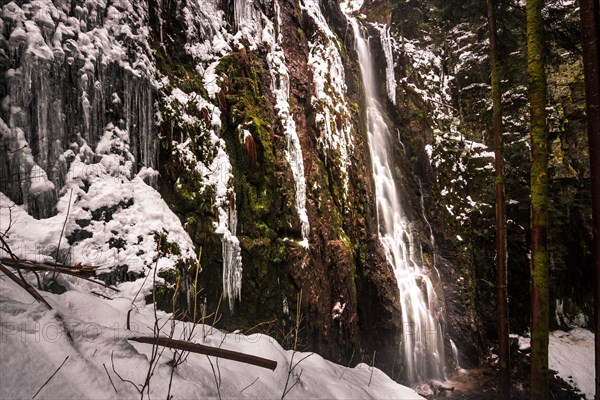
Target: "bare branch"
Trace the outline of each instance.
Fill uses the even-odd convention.
[[[370,387],[373,375],[374,369],[375,368],[374,365],[375,361],[376,351],[374,351],[373,356],[371,367],[371,372],[369,381],[368,386]]]
[[[61,241],[63,236],[64,232],[68,219],[70,211],[72,196],[73,192],[73,188],[71,188],[68,207],[64,222],[59,239],[56,251],[56,256],[55,258],[57,262],[60,262],[59,257],[59,253]],[[54,280],[56,276],[54,274],[53,279]]]
[[[129,380],[127,380],[121,377],[119,373],[116,371],[114,363],[113,355],[114,351],[111,351],[111,359],[112,369],[113,371],[122,382],[125,382],[131,384],[140,394],[142,393],[139,387],[133,382]]]
[[[255,377],[257,378],[251,383],[245,387],[239,392],[242,393],[247,389],[254,385],[259,379],[259,377]]]
[[[0,260],[0,271],[1,271],[12,280],[29,293],[33,298],[39,302],[45,304],[49,309],[53,309],[44,298],[28,283],[23,279],[21,279],[13,274],[9,269],[5,267]]]

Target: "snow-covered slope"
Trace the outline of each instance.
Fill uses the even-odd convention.
[[[549,342],[549,368],[554,371],[564,380],[581,391],[587,399],[593,399],[595,394],[594,386],[595,382],[594,375],[594,333],[584,328],[576,327],[567,332],[558,330],[550,333]],[[518,336],[519,350],[530,350],[530,339]]]
[[[54,310],[36,303],[19,287],[5,279],[0,284],[0,398],[31,398],[43,386],[36,398],[87,399],[139,398],[138,387],[145,381],[153,346],[129,341],[128,336],[152,335],[155,319],[153,305],[145,305],[144,298],[152,286],[148,281],[136,297],[144,279],[121,284],[118,294],[72,281],[60,280],[71,289],[61,295],[42,293]],[[268,358],[277,362],[275,371],[192,353],[174,372],[170,392],[174,399],[211,398],[280,398],[286,389],[291,389],[284,398],[334,398],[421,399],[415,392],[396,383],[379,370],[363,364],[348,368],[329,362],[316,354],[287,352],[272,338],[258,334],[247,336],[240,333],[226,333],[206,325],[197,325],[191,341]],[[160,348],[161,356],[151,379],[148,398],[165,398],[169,389],[173,351]],[[192,329],[191,324],[170,320],[172,315],[157,311],[158,324],[162,327],[161,335],[170,335],[179,339]],[[90,294],[92,290],[113,298],[109,300]],[[294,368],[287,380],[292,354]],[[45,381],[56,371],[56,375],[43,387]],[[131,330],[126,330],[129,311]]]
[[[550,369],[557,371],[558,375],[568,382],[574,384],[589,399],[594,399],[594,333],[582,328],[576,328],[569,332],[557,331],[552,332],[550,336],[549,347],[549,365]]]

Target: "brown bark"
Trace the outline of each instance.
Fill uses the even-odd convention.
[[[494,139],[495,161],[495,192],[496,214],[496,285],[498,332],[499,373],[498,380],[498,399],[510,399],[510,365],[509,342],[509,326],[507,292],[507,266],[506,225],[504,190],[504,184],[503,133],[501,105],[501,91],[498,61],[496,16],[496,5],[494,0],[487,0],[487,11],[490,46],[491,76],[492,120]]]
[[[594,262],[596,278],[595,293],[595,340],[596,400],[600,400],[600,272],[600,69],[600,6],[597,0],[580,0],[580,9],[584,67],[586,96],[587,127],[590,151],[590,167],[592,183],[592,207],[593,229],[593,242],[592,247],[594,254]]]

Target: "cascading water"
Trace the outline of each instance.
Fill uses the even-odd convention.
[[[379,238],[385,250],[387,260],[392,265],[399,288],[402,313],[403,334],[401,343],[407,379],[412,384],[428,378],[443,378],[445,361],[444,344],[440,319],[443,308],[442,304],[426,271],[419,246],[415,242],[411,223],[403,210],[392,170],[393,164],[388,153],[392,136],[385,121],[376,90],[376,78],[368,42],[363,36],[359,23],[350,16],[349,21],[353,28],[356,41],[356,48],[360,63],[367,107],[367,126],[370,152],[376,191]]]

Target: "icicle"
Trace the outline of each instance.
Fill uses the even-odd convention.
[[[234,310],[235,300],[241,298],[242,274],[242,265],[241,250],[238,238],[236,237],[237,223],[237,212],[235,202],[235,193],[232,192],[230,197],[228,210],[226,214],[228,231],[224,233],[222,241],[223,271],[223,290],[224,296],[228,301],[229,306],[231,313]]]
[[[321,134],[317,140],[327,162],[328,152],[336,156],[344,187],[344,195],[348,193],[349,179],[348,174],[351,152],[353,148],[352,119],[346,98],[347,90],[344,65],[338,48],[339,44],[338,39],[330,29],[320,8],[318,0],[303,0],[300,5],[304,11],[314,22],[318,28],[314,36],[309,41],[309,52],[308,65],[312,73],[314,89],[314,94],[311,98],[311,102],[316,111],[315,122]]]
[[[239,29],[247,22],[252,19],[253,13],[253,0],[234,0],[234,19],[235,27]]]
[[[307,248],[310,228],[306,207],[306,182],[304,172],[304,166],[302,150],[296,128],[296,124],[290,111],[289,100],[289,76],[284,53],[281,44],[281,34],[274,29],[273,23],[264,18],[266,27],[263,32],[263,41],[267,44],[269,51],[267,59],[271,76],[272,85],[271,89],[275,95],[277,102],[275,106],[284,130],[286,141],[286,148],[285,155],[293,174],[295,185],[295,204],[301,223],[302,245]],[[278,27],[281,25],[278,0],[274,1],[274,7]]]
[[[393,52],[393,39],[389,33],[389,27],[384,25],[379,28],[381,44],[383,49],[386,61],[386,83],[387,93],[390,100],[393,104],[396,104],[396,93],[397,83],[395,78],[395,74]]]

